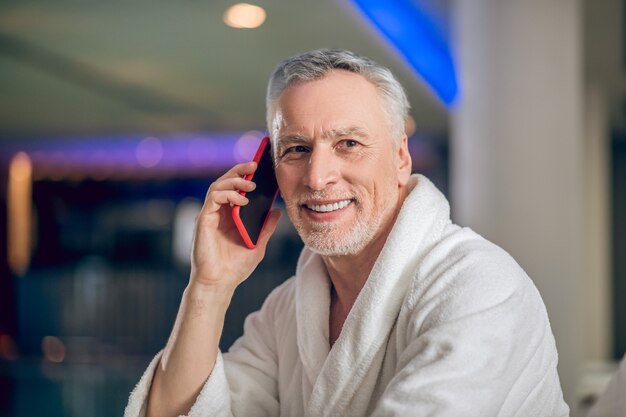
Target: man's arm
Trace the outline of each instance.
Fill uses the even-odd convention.
[[[253,183],[242,178],[256,169],[255,162],[237,165],[213,183],[207,193],[204,205],[197,219],[191,258],[192,264],[189,284],[184,292],[175,324],[155,373],[148,399],[147,416],[152,417],[178,416],[188,412],[213,369],[219,350],[219,340],[222,332],[225,314],[236,287],[251,274],[263,257],[267,243],[277,224],[281,213],[275,212],[271,215],[255,249],[251,250],[244,246],[231,217],[230,211],[233,204],[246,205],[248,201],[238,191],[252,191],[255,187]]]

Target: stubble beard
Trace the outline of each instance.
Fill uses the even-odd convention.
[[[384,204],[378,211],[373,207],[369,209],[374,213],[368,218],[363,214],[366,210],[358,200],[351,203],[356,211],[354,223],[346,233],[342,231],[341,224],[344,220],[321,222],[306,222],[310,225],[305,228],[305,222],[302,218],[303,214],[298,211],[302,209],[299,203],[287,204],[287,212],[298,233],[306,246],[315,252],[323,256],[342,256],[358,254],[373,240],[380,229],[385,219],[393,210],[398,198],[398,191],[394,190],[382,200]]]

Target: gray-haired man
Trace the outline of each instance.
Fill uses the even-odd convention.
[[[224,355],[219,352],[218,345],[226,311],[235,288],[250,275],[262,258],[280,213],[273,213],[255,251],[241,245],[228,211],[231,204],[245,205],[248,201],[238,193],[255,187],[242,177],[255,170],[255,163],[238,164],[210,186],[196,229],[191,275],[172,334],[163,352],[155,358],[131,396],[125,415],[172,416],[393,416],[566,416],[569,410],[563,400],[556,367],[557,353],[543,302],[530,279],[508,254],[470,230],[451,224],[447,200],[423,175],[412,175],[404,123],[409,107],[404,91],[387,68],[344,50],[318,50],[287,59],[278,66],[268,84],[267,121],[272,143],[276,175],[289,216],[305,244],[294,276],[272,292],[260,311],[248,316],[243,335]]]

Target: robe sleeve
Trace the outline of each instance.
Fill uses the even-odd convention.
[[[277,382],[278,368],[274,330],[278,322],[276,310],[281,305],[277,300],[280,296],[282,285],[270,294],[260,310],[247,316],[244,326],[244,334],[233,345],[227,353],[219,353],[213,370],[206,382],[187,416],[182,417],[203,417],[207,416],[218,417],[266,417],[279,415],[278,387]],[[130,396],[124,417],[145,417],[146,402],[155,370],[160,358],[160,352],[152,361]]]
[[[375,407],[372,416],[401,416],[412,415],[445,417],[450,416],[535,416],[568,416],[569,410],[563,399],[557,371],[557,351],[545,308],[538,292],[530,280],[520,268],[496,261],[491,264],[474,261],[461,260],[433,279],[432,284],[420,296],[410,315],[410,324],[402,350],[398,352],[398,363],[395,373]]]
[[[208,415],[218,417],[228,417],[232,416],[230,409],[230,395],[224,372],[224,362],[221,353],[218,353],[214,369],[204,385],[189,413],[187,417],[198,417]],[[124,413],[124,417],[145,417],[146,413],[147,399],[156,368],[161,358],[162,352],[161,350],[151,362],[131,394]]]

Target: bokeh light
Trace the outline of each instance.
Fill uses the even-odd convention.
[[[13,272],[20,276],[24,274],[28,267],[31,255],[32,207],[32,164],[31,160],[27,154],[23,152],[19,152],[12,159],[9,168],[9,180],[7,186],[7,204],[8,216],[7,220],[8,232],[8,245],[7,256],[8,262]]]
[[[64,361],[66,352],[65,344],[58,338],[53,336],[45,336],[42,341],[42,351],[46,360],[50,362],[56,363],[60,363]]]
[[[0,337],[0,359],[12,361],[17,359],[18,357],[16,346],[14,341],[12,337],[3,333]]]
[[[264,136],[263,132],[257,131],[248,131],[242,135],[236,143],[233,152],[234,159],[239,163],[244,162],[250,161],[254,156],[255,152]]]
[[[225,13],[223,19],[226,25],[235,28],[247,29],[256,28],[262,25],[266,18],[266,13],[264,9],[258,6],[246,3],[239,3],[230,7]]]
[[[157,165],[161,160],[163,156],[163,148],[160,140],[154,137],[148,137],[139,142],[136,151],[136,157],[139,164],[143,167],[147,168],[151,168]]]

